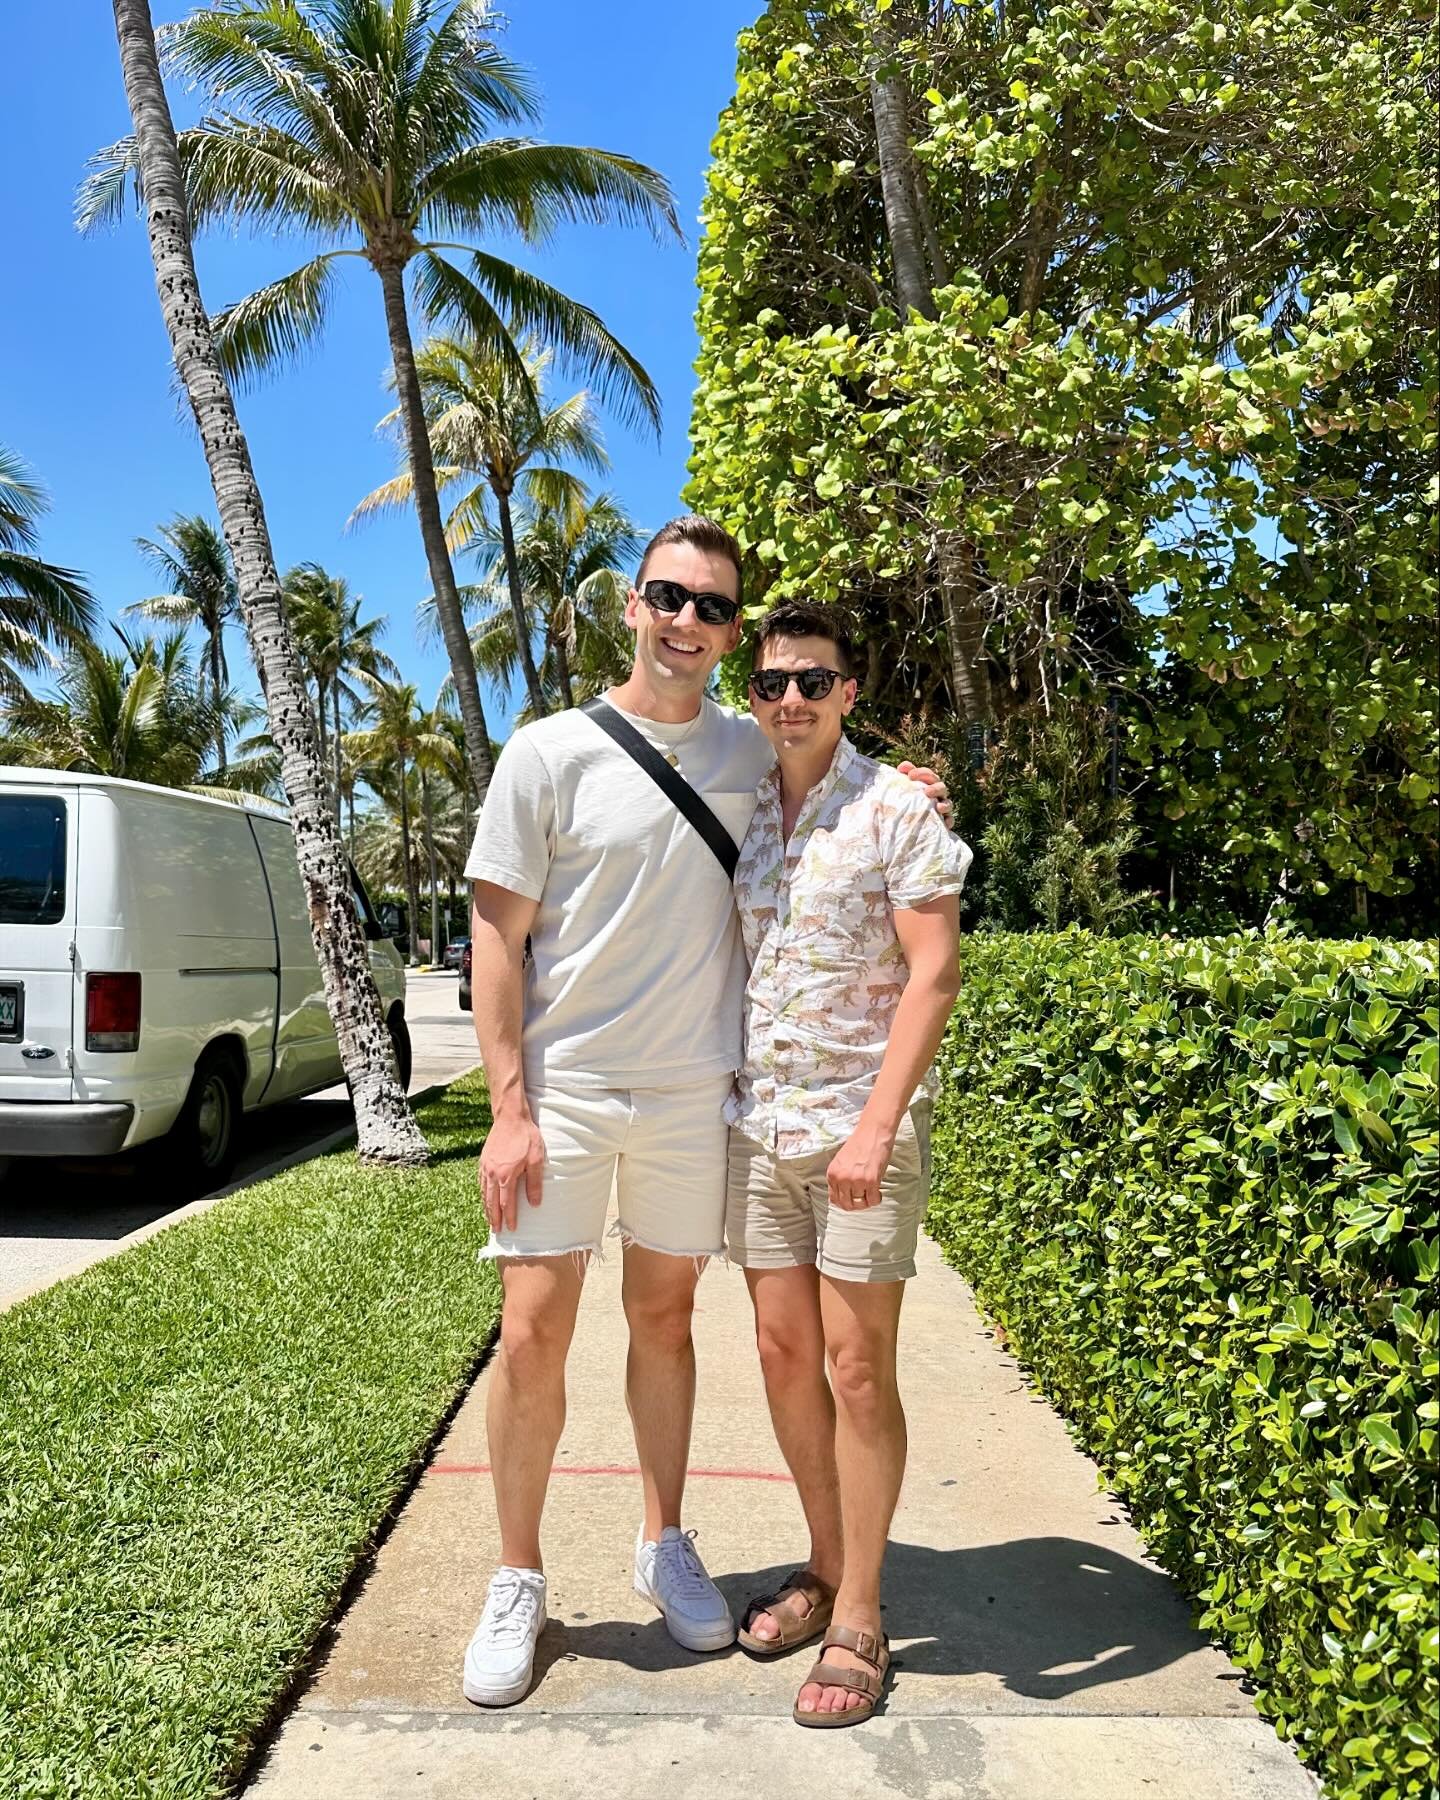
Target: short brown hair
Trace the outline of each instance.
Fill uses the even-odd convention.
[[[752,668],[759,667],[762,647],[772,639],[811,636],[824,638],[836,644],[841,674],[848,679],[853,675],[855,660],[853,640],[846,619],[836,608],[824,603],[804,601],[781,601],[762,617],[757,624],[752,647]]]
[[[742,553],[736,539],[717,522],[698,515],[684,515],[668,522],[653,536],[643,552],[636,579],[637,588],[642,584],[647,563],[656,550],[669,545],[687,544],[709,554],[726,558],[736,571],[736,599],[743,597]]]

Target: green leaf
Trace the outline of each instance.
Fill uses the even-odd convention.
[[[1404,1454],[1401,1442],[1390,1421],[1378,1415],[1371,1415],[1362,1421],[1362,1430],[1366,1438],[1375,1448],[1396,1459],[1400,1459]]]

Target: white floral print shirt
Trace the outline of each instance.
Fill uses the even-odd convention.
[[[947,827],[914,781],[859,754],[843,735],[829,771],[807,796],[788,844],[784,843],[779,768],[760,781],[755,812],[741,849],[734,885],[751,970],[745,994],[745,1059],[725,1115],[741,1132],[785,1158],[808,1155],[842,1144],[854,1129],[881,1066],[898,1005],[909,974],[894,927],[893,913],[961,891],[973,854]]]

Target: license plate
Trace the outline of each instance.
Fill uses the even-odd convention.
[[[21,1013],[20,999],[21,989],[15,984],[0,984],[0,1037],[16,1038],[20,1035]]]

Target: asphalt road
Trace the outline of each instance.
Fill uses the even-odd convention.
[[[130,1233],[159,1220],[184,1203],[161,1192],[154,1176],[154,1159],[143,1151],[130,1156],[86,1163],[14,1158],[0,1177],[0,1305],[99,1259]],[[452,973],[408,976],[406,1008],[414,1052],[410,1094],[450,1081],[479,1062],[471,1016],[458,1010],[458,977]],[[249,1116],[234,1182],[251,1181],[285,1159],[297,1160],[354,1124],[344,1085]]]

